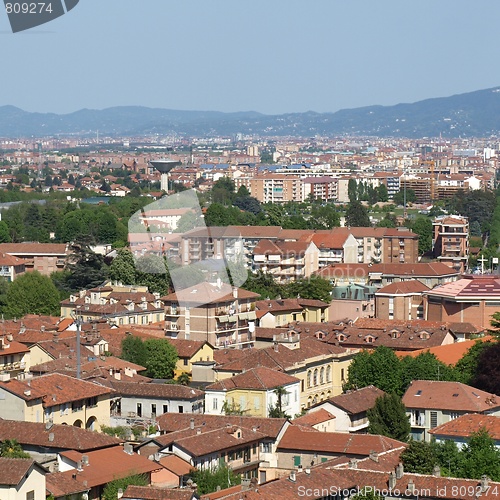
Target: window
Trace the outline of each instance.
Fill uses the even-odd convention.
[[[311,386],[311,371],[308,371],[307,376],[307,387],[310,388]]]
[[[98,401],[97,397],[91,397],[93,398],[88,398],[86,402],[87,407],[91,408],[93,407],[97,407]]]
[[[327,462],[328,459],[326,457],[322,457],[321,459],[321,463]]]
[[[83,407],[83,401],[79,400],[81,401],[76,401],[72,402],[72,412],[74,412],[81,411]]]
[[[324,384],[324,368],[323,366],[320,370],[320,383],[321,385]]]
[[[182,405],[179,405],[178,409],[178,413],[184,413],[184,410]]]
[[[318,385],[318,371],[316,368],[314,371],[313,380],[313,384],[314,386]]]
[[[294,465],[295,467],[299,467],[301,464],[301,456],[295,456],[293,457],[294,461]]]
[[[326,371],[326,381],[327,383],[331,382],[331,367],[329,366],[327,366]],[[343,371],[344,369],[341,370],[342,374],[342,379],[343,377]]]
[[[437,425],[438,417],[437,412],[433,411],[431,411],[430,414],[430,427],[433,428],[437,427],[438,423]]]
[[[151,404],[151,414],[152,416],[156,416],[156,404]]]
[[[188,366],[189,360],[186,358],[183,359],[183,364],[184,366]]]
[[[168,413],[168,405],[164,404],[163,407],[163,413]]]
[[[218,400],[219,399],[215,398],[213,400],[213,410],[218,410]]]
[[[262,453],[271,453],[272,451],[272,447],[270,442],[263,442],[265,443],[261,443],[261,449]]]
[[[254,409],[258,411],[259,409],[260,411],[260,397],[256,396],[255,398],[254,396]]]
[[[34,490],[32,490],[26,493],[26,500],[33,500],[35,499],[35,495]]]
[[[136,412],[138,417],[141,417],[142,415],[142,403],[137,403],[136,410],[137,408],[137,412]]]
[[[451,412],[450,415],[450,420],[453,420],[459,418],[460,414],[457,412]]]

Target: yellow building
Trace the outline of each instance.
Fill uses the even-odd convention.
[[[258,322],[258,326],[266,328],[272,328],[281,326],[285,326],[293,322],[299,321],[304,322],[312,322],[319,323],[328,321],[328,312],[329,304],[320,300],[316,300],[298,298],[294,299],[281,299],[256,301],[256,311]]]
[[[300,338],[300,334],[292,331],[274,335],[274,345],[261,349],[253,349],[245,357],[225,362],[222,354],[216,359],[220,364],[216,369],[216,379],[221,381],[258,366],[262,366],[283,372],[300,380],[300,402],[301,410],[334,396],[342,393],[342,386],[347,378],[348,367],[358,350],[345,348],[325,343],[313,337]]]
[[[169,338],[168,340],[175,348],[178,355],[178,359],[175,370],[175,377],[177,377],[183,373],[192,373],[192,364],[196,362],[212,362],[214,358],[213,355],[214,348],[210,343],[203,341],[189,340]]]
[[[275,408],[281,404],[281,410],[291,418],[300,413],[300,380],[283,372],[263,367],[257,367],[234,376],[217,382],[205,388],[205,413],[221,415],[232,412],[240,412],[244,415],[268,418],[270,409]]]
[[[0,418],[14,420],[71,425],[99,431],[102,425],[110,426],[110,395],[112,390],[94,383],[73,378],[65,375],[55,373],[22,381],[14,379],[4,382],[0,382],[0,398],[4,400],[4,404],[0,405]]]

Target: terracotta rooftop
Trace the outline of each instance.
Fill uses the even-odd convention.
[[[274,419],[256,417],[231,415],[227,416],[203,414],[179,414],[167,413],[160,416],[156,419],[161,432],[168,433],[185,429],[189,429],[192,420],[195,427],[202,427],[210,429],[219,429],[228,425],[237,426],[242,428],[251,429],[255,428],[267,437],[275,439],[287,421],[287,419],[281,418],[272,418]]]
[[[279,371],[264,367],[250,368],[244,372],[229,378],[220,380],[206,387],[206,391],[228,391],[240,389],[256,390],[258,391],[274,389],[281,386],[285,386],[300,382],[298,378],[291,376]]]
[[[477,432],[482,428],[486,429],[489,435],[496,441],[500,441],[500,417],[498,416],[481,414],[465,414],[435,428],[430,430],[429,433],[435,436],[444,437],[448,439],[465,438],[463,439],[469,438],[472,434]]]
[[[137,486],[129,485],[125,491],[122,498],[126,499],[143,500],[192,500],[198,498],[192,490],[188,489],[157,488],[150,486]]]
[[[145,383],[139,383],[114,380],[110,380],[109,385],[113,388],[117,395],[128,396],[134,396],[156,398],[189,400],[202,398],[204,393],[200,390],[177,384]]]
[[[177,456],[172,454],[164,457],[160,459],[159,463],[166,469],[172,472],[178,476],[188,475],[193,468],[192,465],[181,458]]]
[[[180,339],[175,339],[169,338],[168,342],[174,346],[180,358],[191,358],[201,349],[208,343],[205,341],[190,340]]]
[[[403,402],[407,408],[432,409],[480,413],[489,411],[500,407],[500,398],[494,395],[467,385],[458,382],[415,380],[410,384],[403,397]]]
[[[44,423],[29,422],[6,420],[0,420],[0,441],[11,439],[15,439],[22,445],[39,446],[47,448],[74,450],[85,452],[91,450],[113,446],[122,443],[121,439],[115,438],[102,433],[98,433],[72,426],[54,424],[48,429]]]
[[[18,485],[29,471],[33,467],[35,463],[32,459],[16,459],[0,457],[0,485]]]
[[[396,449],[401,449],[407,446],[405,443],[383,436],[364,434],[354,434],[334,432],[321,432],[311,428],[294,425],[290,425],[286,430],[282,438],[278,444],[278,450],[294,450],[329,453],[341,455],[369,456],[370,452],[374,452],[378,453]]]
[[[379,289],[374,295],[399,295],[416,294],[420,294],[431,289],[418,280],[414,279],[400,282],[391,283]]]
[[[478,298],[485,298],[489,299],[496,298],[500,298],[500,277],[497,275],[465,275],[462,279],[439,286],[427,292],[426,295],[445,297],[453,297],[457,299]]]
[[[494,338],[491,336],[485,336],[478,339],[467,340],[450,344],[417,350],[409,352],[398,352],[397,354],[401,356],[408,356],[415,357],[424,352],[429,352],[435,355],[437,359],[448,365],[454,365],[466,354],[469,349],[479,342],[491,342]]]
[[[333,397],[327,400],[329,402],[333,405],[343,410],[349,414],[354,415],[360,413],[365,412],[373,407],[377,398],[385,395],[385,392],[372,385],[363,388]],[[325,404],[323,402],[319,404]]]
[[[47,475],[47,490],[50,476],[60,475],[71,481],[75,482],[72,476],[76,473],[76,482],[82,484],[86,480],[88,488],[105,484],[116,479],[127,477],[133,474],[137,474],[148,473],[162,468],[158,464],[146,458],[134,453],[130,454],[125,452],[123,446],[116,446],[112,447],[93,451],[84,454],[88,457],[88,465],[84,465],[81,471],[76,470],[77,463],[82,461],[83,454],[75,451],[62,452],[59,454],[75,464],[75,469],[51,474]]]
[[[194,286],[184,289],[161,298],[162,301],[167,302],[181,302],[185,304],[190,303],[199,303],[201,296],[204,304],[231,302],[234,302],[233,287],[223,282],[220,287],[213,283],[203,282]],[[259,297],[259,294],[245,290],[241,288],[237,288],[237,295],[239,299],[251,299]]]
[[[67,252],[67,244],[47,243],[23,243],[0,243],[0,252],[18,256],[45,255],[52,255],[65,256]]]
[[[311,411],[297,418],[293,419],[292,423],[295,425],[308,426],[313,426],[337,418],[326,410],[322,408],[315,411]]]
[[[43,396],[43,405],[45,408],[71,402],[99,396],[111,393],[111,389],[89,382],[77,379],[64,375],[58,373],[45,375],[31,379],[29,383],[16,380],[10,380],[6,382],[0,382],[0,387],[16,395],[25,400],[38,398]]]

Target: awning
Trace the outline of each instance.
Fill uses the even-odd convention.
[[[248,318],[248,313],[244,312],[246,313],[240,313],[239,315],[239,319],[242,320],[247,320]]]
[[[221,316],[218,318],[219,322],[228,322],[229,317],[226,314],[225,316]]]
[[[250,311],[248,314],[248,319],[251,320],[255,320],[256,318],[256,312],[254,311]]]
[[[228,321],[231,322],[236,322],[238,318],[236,315],[230,315]]]

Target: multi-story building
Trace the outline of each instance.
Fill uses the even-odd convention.
[[[278,283],[285,283],[309,277],[320,267],[318,261],[319,255],[318,249],[313,242],[289,241],[274,241],[263,240],[253,249],[253,271],[272,275]]]
[[[20,259],[24,262],[25,270],[30,271],[36,270],[45,275],[49,275],[53,272],[62,271],[66,266],[68,254],[68,249],[66,244],[48,243],[0,243],[0,253],[4,253]]]
[[[469,255],[469,225],[467,217],[452,215],[445,215],[436,218],[433,222],[433,249],[434,257],[459,272],[464,272],[467,267]]]
[[[304,193],[302,180],[299,176],[295,176],[279,174],[273,174],[269,173],[260,175],[253,177],[240,177],[235,179],[236,190],[243,185],[248,189],[252,196],[256,198],[262,203],[283,203],[291,201],[300,202],[304,201]]]
[[[490,327],[491,316],[500,309],[500,278],[496,275],[466,275],[460,280],[437,287],[424,293],[425,318],[431,321],[445,321],[461,323],[468,322],[481,329]]]
[[[205,282],[173,293],[162,298],[165,305],[165,333],[166,337],[207,341],[216,348],[223,348],[229,346],[240,347],[252,345],[254,339],[253,334],[256,316],[255,309],[255,302],[258,294],[222,283],[215,284]]]
[[[410,281],[398,282],[390,284],[382,288],[375,293],[375,317],[379,319],[398,320],[415,320],[424,318],[423,293],[430,289],[418,280],[412,280]]]
[[[161,321],[164,313],[163,306],[158,293],[149,293],[146,286],[108,285],[82,291],[78,294],[70,295],[69,299],[61,301],[61,318],[71,318],[77,316],[88,322],[105,319],[109,323],[117,326],[133,324],[144,325]]]
[[[319,199],[326,202],[333,201],[337,201],[338,193],[338,179],[327,176],[323,176],[319,177],[308,177],[301,180],[304,186],[304,192],[305,198],[310,196],[315,199]]]

